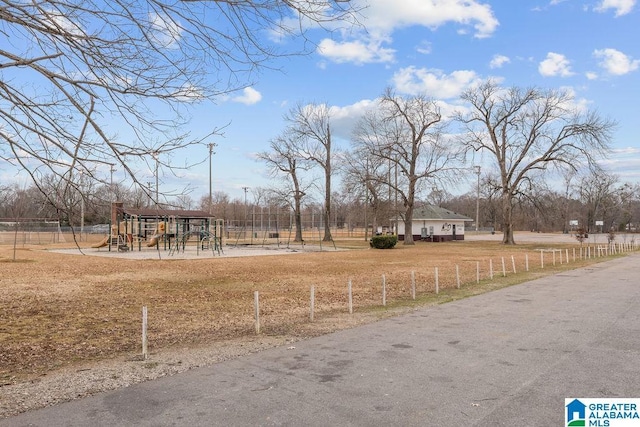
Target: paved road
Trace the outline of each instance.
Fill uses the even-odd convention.
[[[563,422],[565,397],[640,397],[640,253],[628,257],[573,271],[436,307],[417,310],[411,314],[297,343],[295,349],[277,348],[224,363],[2,420],[0,426],[272,426],[560,426]]]

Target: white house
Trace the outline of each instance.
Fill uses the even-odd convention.
[[[464,240],[465,226],[465,222],[473,222],[473,219],[438,206],[427,205],[415,210],[413,215],[412,234],[415,241],[421,240],[430,241],[441,241]],[[398,240],[404,240],[405,234],[405,225],[402,220],[398,220],[397,230],[398,230]]]

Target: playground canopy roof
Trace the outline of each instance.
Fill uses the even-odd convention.
[[[151,219],[172,217],[190,219],[208,219],[214,216],[202,210],[182,210],[178,209],[172,210],[161,208],[144,208],[140,209],[126,208],[122,208],[118,210],[123,216],[128,217],[136,216],[142,219]]]

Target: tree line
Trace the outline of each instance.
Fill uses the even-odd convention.
[[[278,187],[266,187],[251,189],[247,199],[230,197],[225,191],[213,191],[210,205],[208,194],[197,201],[187,196],[177,197],[164,207],[179,209],[199,209],[210,213],[217,218],[223,218],[229,226],[249,230],[285,230],[292,226],[292,232],[314,229],[323,238],[325,225],[333,232],[340,230],[372,233],[383,227],[392,227],[399,201],[393,191],[379,191],[376,198],[361,180],[355,186],[347,175],[352,163],[337,167],[343,180],[331,196],[331,215],[327,222],[321,198],[314,198],[312,193],[301,204],[300,210],[296,211]],[[572,233],[581,228],[589,233],[617,231],[635,232],[640,230],[640,185],[620,181],[615,175],[602,172],[584,174],[570,174],[564,177],[562,188],[553,188],[542,184],[515,198],[512,214],[514,230]],[[44,197],[39,189],[44,185],[52,193],[56,191],[55,185],[43,184],[22,188],[15,186],[0,186],[0,218],[6,221],[26,218],[60,220],[62,225],[70,225],[79,229],[83,213],[86,226],[110,223],[110,201],[117,200],[132,208],[152,208],[156,204],[148,192],[136,187],[128,188],[119,183],[93,186],[88,180],[66,204],[71,209],[59,210],[60,204],[50,204],[51,197]],[[479,228],[482,232],[501,231],[501,199],[495,172],[488,171],[479,176],[479,193],[473,180],[469,180],[468,190],[462,194],[454,195],[441,188],[432,187],[420,192],[416,207],[426,204],[440,205],[474,219],[478,202]],[[475,223],[467,225],[467,233],[475,231]],[[299,213],[299,218],[294,219],[294,211]]]

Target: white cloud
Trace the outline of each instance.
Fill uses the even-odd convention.
[[[173,94],[176,98],[182,101],[194,101],[203,100],[204,96],[203,92],[197,87],[190,84],[184,84],[178,91]]]
[[[41,17],[45,23],[48,19],[54,32],[58,31],[60,29],[63,31],[76,36],[82,36],[86,34],[83,28],[81,28],[77,22],[71,20],[65,16],[61,12],[60,11],[53,9],[48,10],[44,10]]]
[[[622,75],[627,74],[638,69],[640,65],[640,60],[633,60],[628,56],[618,50],[609,48],[610,49],[595,50],[593,54],[595,57],[601,59],[599,65],[609,73],[613,75]]]
[[[149,35],[152,41],[160,47],[168,48],[169,49],[176,48],[180,40],[183,31],[176,21],[167,15],[163,15],[153,12],[155,13],[149,13],[150,33]]]
[[[354,62],[360,64],[375,62],[394,62],[395,49],[388,47],[392,42],[392,34],[399,29],[415,26],[425,27],[434,30],[443,25],[452,23],[464,27],[459,33],[468,33],[469,28],[477,39],[492,36],[499,24],[489,5],[480,3],[476,0],[404,0],[400,2],[395,2],[387,0],[369,0],[363,9],[361,21],[367,30],[357,34],[349,33],[350,39],[339,41],[327,39],[320,42],[318,50],[319,54],[335,62]],[[422,44],[417,50],[422,53],[430,53],[430,46]]]
[[[243,94],[232,98],[232,101],[243,104],[248,105],[253,105],[261,101],[262,97],[261,93],[251,87],[247,87],[243,89]]]
[[[496,68],[500,68],[505,64],[510,63],[510,58],[506,56],[497,54],[495,55],[494,55],[489,65],[492,69]]]
[[[364,23],[369,31],[381,31],[389,34],[396,29],[416,25],[434,29],[448,23],[454,23],[465,26],[472,26],[475,31],[474,36],[480,38],[491,36],[499,24],[492,11],[490,5],[482,4],[475,0],[405,0],[396,2],[387,0],[369,0],[367,8],[362,11],[365,17]]]
[[[598,79],[599,76],[598,75],[596,72],[588,72],[584,75],[586,75],[587,79],[591,80],[595,80]]]
[[[339,138],[347,140],[350,139],[353,128],[359,119],[369,110],[377,106],[377,101],[365,99],[357,102],[353,104],[342,107],[334,106],[330,107],[332,134]]]
[[[625,15],[631,12],[634,6],[635,6],[636,0],[603,0],[594,10],[601,12],[605,12],[611,9],[615,9],[615,16],[617,17]]]
[[[412,66],[401,69],[394,74],[393,79],[394,86],[399,92],[407,94],[425,94],[432,98],[449,99],[458,97],[460,93],[470,86],[478,83],[481,79],[474,71],[464,70],[455,71],[450,74],[445,74],[441,70],[418,68]]]
[[[430,42],[424,41],[423,41],[416,47],[416,51],[419,53],[424,54],[430,54],[432,51],[432,46]]]
[[[557,76],[566,77],[570,76],[574,74],[570,68],[570,62],[564,55],[552,52],[549,52],[545,60],[540,63],[538,68],[539,72],[542,76],[548,77]]]
[[[382,40],[372,40],[368,42],[358,41],[338,42],[328,39],[323,39],[318,46],[318,53],[327,58],[337,63],[352,62],[358,64],[388,62],[392,62],[394,58],[395,50],[382,47]]]

